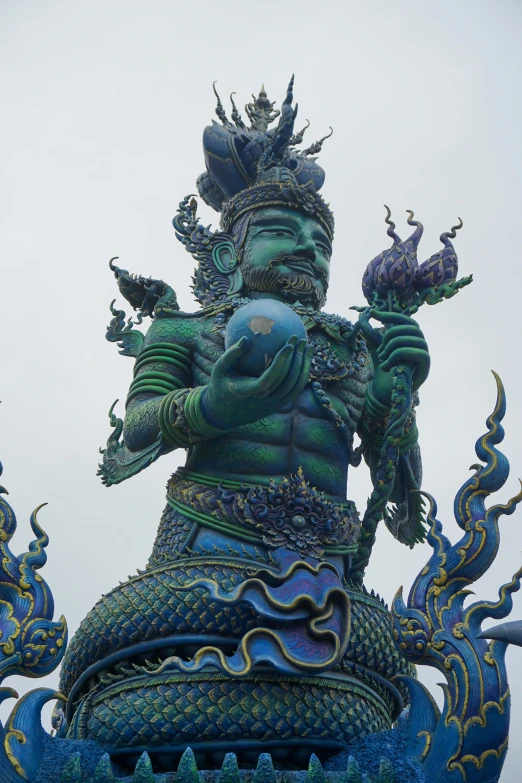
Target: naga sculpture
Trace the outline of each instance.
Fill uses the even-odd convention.
[[[359,314],[353,321],[324,312],[334,233],[333,213],[320,194],[325,174],[315,159],[327,137],[300,151],[306,128],[296,133],[292,78],[279,113],[263,91],[246,106],[247,126],[233,100],[230,120],[217,94],[217,118],[203,135],[206,170],[196,183],[200,198],[222,216],[217,232],[199,222],[196,196],[185,196],[173,221],[176,236],[196,262],[192,288],[200,307],[194,313],[180,312],[175,291],[164,281],[136,276],[110,262],[121,294],[137,312],[136,323],[112,303],[107,338],[135,362],[123,420],[110,408],[111,431],[98,473],[106,486],[117,485],[177,449],[186,450],[186,463],[168,479],[166,505],[147,567],[100,599],[78,628],[64,656],[54,723],[58,742],[71,749],[62,781],[82,781],[82,747],[98,748],[97,782],[113,780],[113,763],[144,781],[178,768],[179,783],[197,781],[197,770],[223,766],[222,781],[239,780],[238,765],[257,765],[256,782],[275,780],[271,759],[298,769],[310,764],[307,781],[325,780],[320,762],[348,749],[346,781],[362,781],[356,759],[362,742],[374,742],[376,768],[368,767],[374,781],[392,783],[394,766],[380,755],[382,737],[413,766],[403,780],[484,783],[498,779],[507,747],[509,696],[503,654],[508,643],[522,642],[520,623],[509,623],[482,634],[482,619],[507,616],[520,574],[502,589],[497,604],[479,602],[464,610],[465,587],[488,569],[499,547],[498,517],[512,513],[521,496],[486,511],[485,498],[505,483],[509,464],[497,449],[506,399],[498,378],[498,402],[476,454],[484,463],[458,493],[454,513],[465,535],[455,547],[443,536],[434,501],[421,490],[422,471],[415,410],[431,364],[427,344],[414,316],[423,304],[436,304],[457,294],[472,278],[457,279],[457,258],[452,242],[462,222],[440,236],[443,248],[420,265],[416,258],[424,227],[408,209],[409,238],[402,240],[386,206],[387,234],[393,243],[368,264],[361,286],[367,305],[352,308]],[[413,586],[407,605],[398,593],[390,610],[363,582],[380,520],[397,540],[411,547],[426,540],[435,552]],[[47,602],[42,620],[23,620],[17,657],[0,662],[40,674],[57,666],[65,645],[65,623],[51,623],[52,602]],[[443,714],[415,677],[415,663],[437,666],[448,678]],[[347,494],[349,470],[365,460],[374,488],[361,516]],[[42,565],[43,537],[15,567],[7,556],[7,575],[23,592],[27,568]],[[29,660],[23,640],[45,631],[45,642]],[[0,602],[0,623],[17,624],[9,603]],[[27,779],[36,781],[43,750],[38,744]],[[7,516],[2,529],[8,540],[12,526]],[[40,691],[38,706],[54,694]],[[134,327],[152,319],[145,333]]]

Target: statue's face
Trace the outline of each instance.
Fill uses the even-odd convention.
[[[299,301],[319,309],[324,303],[328,286],[331,249],[331,243],[325,230],[317,219],[300,213],[290,208],[270,208],[254,213],[251,219],[244,247],[241,269],[247,293],[252,292],[275,294],[290,301]]]

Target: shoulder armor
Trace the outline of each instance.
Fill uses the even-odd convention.
[[[115,275],[120,292],[135,310],[139,311],[142,316],[154,317],[172,313],[174,311],[180,311],[175,291],[163,281],[132,274],[125,270],[120,268],[113,263],[118,257],[113,257],[108,264]]]

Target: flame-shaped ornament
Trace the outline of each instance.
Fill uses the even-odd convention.
[[[445,232],[439,237],[444,246],[442,250],[432,256],[426,261],[420,265],[415,285],[418,290],[437,287],[446,284],[454,283],[457,277],[458,269],[458,261],[456,253],[451,240],[455,238],[456,231],[463,227],[462,221],[459,217],[459,224],[452,227],[450,232]]]
[[[363,277],[362,286],[365,297],[370,300],[374,292],[385,298],[389,293],[395,293],[398,298],[405,297],[412,292],[418,269],[417,258],[417,248],[423,232],[423,227],[421,223],[413,219],[414,213],[409,209],[408,224],[415,226],[415,231],[404,243],[395,231],[395,224],[391,219],[390,209],[385,205],[387,212],[385,220],[389,227],[387,233],[393,240],[392,246],[373,259],[367,267]]]
[[[408,210],[408,224],[416,228],[408,239],[403,242],[395,230],[395,224],[391,219],[390,209],[385,205],[387,212],[385,221],[388,225],[387,233],[393,240],[392,246],[375,257],[367,266],[362,279],[362,291],[370,306],[383,310],[401,312],[407,315],[413,315],[423,303],[435,304],[453,296],[463,287],[471,283],[471,276],[457,280],[458,262],[456,253],[451,241],[463,224],[460,218],[458,225],[452,227],[451,231],[443,233],[440,239],[445,247],[419,266],[417,260],[417,249],[423,233],[423,225],[415,220],[413,211]]]
[[[15,513],[3,495],[8,493],[0,486],[0,683],[8,676],[15,674],[35,678],[50,674],[59,664],[65,651],[67,640],[67,625],[64,616],[53,622],[54,606],[52,594],[47,584],[37,572],[46,562],[45,548],[50,540],[37,522],[38,507],[31,516],[31,526],[36,538],[29,546],[29,551],[16,557],[8,546],[17,528]],[[51,690],[42,688],[31,691],[19,699],[7,721],[5,728],[0,724],[0,781],[8,783],[30,783],[36,776],[43,753],[43,734],[40,722],[41,709],[46,702],[61,696]],[[0,688],[0,701],[19,696],[11,688]]]
[[[505,504],[486,508],[486,498],[505,484],[509,473],[509,464],[505,456],[494,447],[503,440],[504,433],[501,422],[505,412],[505,394],[500,380],[497,375],[497,404],[487,422],[488,432],[477,441],[476,454],[485,465],[473,465],[475,472],[456,495],[454,506],[455,518],[464,535],[454,546],[443,533],[435,501],[428,494],[430,509],[427,518],[430,528],[427,539],[433,550],[432,556],[415,580],[406,604],[402,597],[402,589],[396,594],[392,607],[393,635],[402,654],[413,663],[435,667],[445,675],[444,707],[441,715],[430,694],[419,681],[406,676],[395,677],[408,687],[411,695],[408,753],[421,761],[428,781],[442,781],[453,783],[495,783],[499,778],[507,749],[510,711],[510,698],[504,657],[508,642],[521,644],[520,623],[505,624],[488,632],[481,632],[481,623],[488,618],[502,619],[508,615],[512,607],[512,593],[520,589],[521,567],[509,582],[500,588],[498,602],[478,601],[465,608],[465,598],[471,593],[467,588],[489,569],[496,557],[499,545],[499,517],[513,513],[522,498],[522,491]]]

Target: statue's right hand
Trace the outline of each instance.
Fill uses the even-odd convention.
[[[314,348],[308,347],[306,340],[292,336],[286,344],[276,355],[270,366],[258,377],[249,377],[238,373],[238,366],[241,359],[249,350],[249,339],[244,337],[225,351],[213,367],[210,381],[201,399],[202,414],[209,424],[218,428],[227,429],[261,419],[278,411],[297,398],[306,384],[308,377]]]

